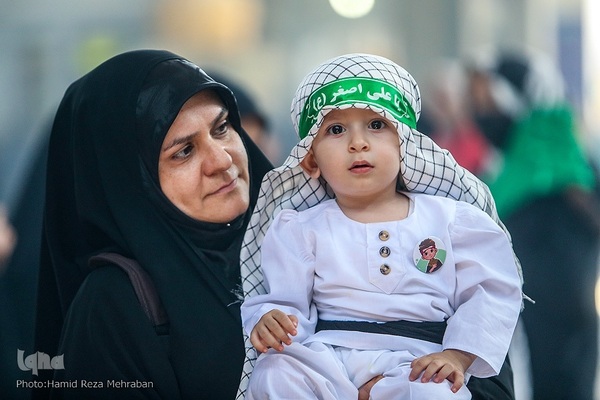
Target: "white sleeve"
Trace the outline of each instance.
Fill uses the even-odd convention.
[[[515,262],[513,250],[507,234],[488,216],[478,209],[466,204],[457,203],[457,211],[455,223],[452,229],[452,248],[456,265],[457,277],[455,297],[454,301],[456,312],[449,320],[442,347],[460,349],[474,354],[478,357],[467,372],[478,377],[486,377],[498,374],[506,356],[521,308],[521,282]]]
[[[314,332],[317,320],[317,313],[316,308],[312,302],[312,292],[314,277],[314,260],[308,241],[304,238],[301,225],[298,221],[298,212],[293,210],[282,210],[276,217],[269,228],[262,243],[260,258],[262,271],[264,276],[264,283],[267,293],[246,298],[241,307],[242,321],[245,331],[249,335],[256,324],[265,313],[276,308],[288,314],[296,315],[299,321],[298,334],[294,337],[294,341],[301,342]]]

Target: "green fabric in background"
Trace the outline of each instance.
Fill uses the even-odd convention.
[[[497,177],[487,182],[495,199],[499,216],[506,219],[517,207],[534,198],[558,192],[571,185],[576,185],[592,191],[594,183],[594,173],[579,143],[571,109],[567,105],[548,109],[534,109],[514,124],[504,155],[503,165]]]

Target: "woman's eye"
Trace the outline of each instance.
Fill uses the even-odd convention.
[[[186,159],[192,153],[193,147],[192,145],[186,145],[186,146],[177,152],[172,155],[172,158],[178,160]]]
[[[338,124],[330,126],[327,130],[327,133],[334,135],[338,135],[344,132],[344,128],[340,125],[336,125]]]
[[[215,136],[221,136],[227,133],[229,129],[230,125],[230,124],[229,120],[225,120],[215,128],[214,133]]]
[[[372,129],[377,130],[378,130],[382,129],[386,127],[386,123],[384,121],[380,120],[375,120],[371,122],[369,127]]]

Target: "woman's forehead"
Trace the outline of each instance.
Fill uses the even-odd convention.
[[[224,106],[224,103],[220,97],[215,90],[211,89],[206,89],[196,93],[187,100],[184,104],[181,109],[182,110],[188,109],[192,107],[201,106],[211,104],[216,104]]]

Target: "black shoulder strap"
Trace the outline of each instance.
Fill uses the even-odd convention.
[[[88,264],[94,268],[108,263],[121,267],[127,274],[132,284],[143,310],[152,323],[158,335],[164,335],[168,333],[168,317],[159,297],[156,289],[150,277],[144,269],[134,260],[128,258],[116,253],[101,253],[90,258]]]

